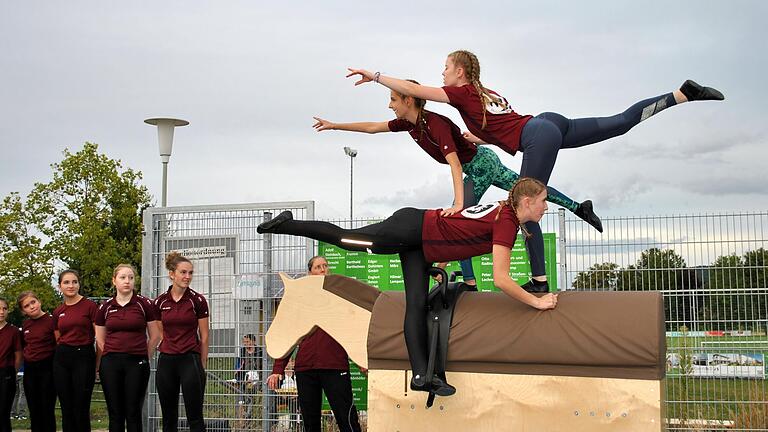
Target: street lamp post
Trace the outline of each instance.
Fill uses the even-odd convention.
[[[346,155],[350,157],[350,224],[352,223],[353,215],[353,162],[358,153],[356,149],[353,149],[349,147],[344,147],[344,151]]]
[[[188,125],[189,121],[173,118],[152,118],[144,120],[144,122],[151,125],[157,126],[158,133],[159,151],[163,166],[162,189],[161,202],[163,207],[167,207],[167,169],[172,150],[174,128]]]

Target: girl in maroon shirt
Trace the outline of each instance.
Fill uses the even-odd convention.
[[[193,265],[188,259],[173,251],[166,258],[165,262],[172,284],[167,291],[155,299],[155,305],[159,312],[161,320],[162,341],[157,349],[160,353],[156,373],[156,386],[162,410],[163,432],[176,432],[178,423],[178,395],[181,387],[190,432],[200,432],[205,430],[203,415],[203,408],[206,379],[205,370],[208,355],[209,315],[208,304],[204,297],[190,288],[193,275]]]
[[[349,369],[349,358],[343,347],[334,339],[320,328],[317,328],[301,341],[295,361],[295,373],[299,404],[303,419],[305,432],[321,432],[322,393],[326,395],[339,428],[340,432],[361,432],[357,410],[354,404]],[[267,380],[268,387],[273,390],[277,389],[280,381],[283,377],[287,365],[292,356],[293,350],[288,356],[276,360],[273,366],[272,373]],[[329,275],[330,271],[327,260],[321,256],[315,256],[308,261],[308,275]]]
[[[12,432],[10,417],[11,408],[16,391],[16,374],[21,365],[22,357],[21,335],[19,329],[6,321],[8,315],[9,307],[8,301],[0,297],[0,432]]]
[[[316,117],[314,126],[318,131],[329,130],[341,130],[371,133],[407,131],[420,147],[439,163],[449,165],[452,173],[454,194],[454,207],[442,210],[441,215],[448,216],[468,207],[478,204],[486,191],[493,185],[508,192],[520,176],[502,164],[497,155],[490,149],[467,141],[458,127],[447,117],[425,110],[425,100],[401,94],[391,89],[389,108],[393,110],[397,118],[388,122],[335,123]],[[553,187],[549,187],[547,200],[566,208],[602,232],[601,220],[594,214],[590,200],[579,203],[566,196]],[[464,282],[475,285],[475,278],[470,259],[460,261]],[[415,80],[406,80],[417,85]],[[462,182],[462,173],[466,175]]]
[[[54,324],[52,316],[42,311],[40,302],[36,294],[31,291],[26,291],[19,294],[17,303],[23,314],[27,317],[22,324],[22,339],[24,363],[24,370],[23,383],[29,410],[31,427],[32,432],[56,432],[55,408],[56,396],[53,372],[53,359],[56,346],[56,340],[54,332]]]
[[[98,307],[96,303],[79,294],[80,282],[79,274],[73,270],[66,270],[59,274],[59,288],[65,301],[53,311],[54,328],[57,340],[57,345],[53,363],[56,390],[60,403],[62,415],[62,431],[67,432],[90,432],[90,405],[98,363],[97,352],[94,347],[95,337],[95,320]]]
[[[130,264],[120,264],[114,269],[112,282],[116,291],[115,296],[100,306],[96,318],[96,342],[102,353],[99,371],[109,415],[109,432],[124,432],[127,428],[128,432],[140,432],[142,428],[141,412],[150,374],[149,358],[154,355],[155,348],[160,339],[160,328],[157,311],[152,301],[140,295],[134,293],[135,283],[135,270]]]
[[[450,54],[446,61],[443,76],[445,86],[441,88],[424,86],[360,69],[349,69],[348,77],[360,75],[355,85],[373,81],[377,82],[401,94],[433,101],[447,103],[457,108],[472,135],[472,140],[496,145],[513,155],[519,150],[524,153],[520,176],[536,178],[546,184],[549,180],[559,150],[580,147],[599,142],[624,134],[642,121],[667,108],[687,101],[704,100],[724,100],[722,93],[710,87],[704,87],[688,79],[678,90],[638,102],[622,113],[610,117],[598,118],[569,119],[557,113],[547,112],[534,117],[515,113],[507,100],[495,92],[484,87],[480,81],[480,66],[476,56],[468,51],[459,50]],[[526,227],[532,235],[527,242],[533,277],[529,285],[546,287],[543,237],[537,221],[529,221]]]
[[[405,336],[411,365],[414,375],[411,381],[411,389],[428,391],[432,388],[437,395],[446,396],[454,393],[455,389],[437,376],[428,384],[424,378],[427,366],[427,333],[426,302],[428,290],[428,270],[433,262],[457,260],[492,252],[494,284],[504,292],[514,298],[540,310],[552,309],[556,306],[557,296],[549,293],[539,298],[523,290],[509,275],[511,253],[520,223],[540,220],[547,208],[546,199],[547,193],[546,186],[537,180],[529,178],[521,178],[510,191],[509,198],[501,203],[471,207],[451,216],[440,216],[440,210],[400,209],[384,221],[356,229],[347,230],[326,222],[293,220],[291,212],[287,211],[258,226],[257,232],[304,236],[329,243],[345,249],[380,254],[400,254],[406,297]]]

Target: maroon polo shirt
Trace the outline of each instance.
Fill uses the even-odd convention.
[[[298,352],[295,361],[295,371],[299,372],[318,369],[349,370],[349,361],[347,353],[341,345],[329,335],[321,329],[317,328],[316,330],[302,340],[298,346]],[[273,374],[279,374],[284,375],[285,368],[292,354],[280,359],[275,360],[272,371]]]
[[[0,331],[0,368],[15,367],[15,353],[18,351],[22,351],[21,334],[18,328],[10,324],[6,324]]]
[[[166,292],[160,295],[155,301],[163,327],[163,338],[158,348],[161,353],[170,354],[182,354],[192,351],[200,353],[200,341],[198,335],[198,320],[209,317],[209,311],[208,304],[204,296],[189,288],[185,290],[179,301],[174,301],[171,295],[171,288]]]
[[[451,153],[456,153],[461,164],[470,162],[477,153],[477,146],[464,138],[458,126],[445,116],[425,110],[422,115],[423,121],[415,125],[404,119],[396,119],[388,122],[388,129],[393,132],[408,131],[410,135],[419,146],[436,161],[442,164],[447,164],[446,156]]]
[[[93,345],[95,337],[94,323],[98,309],[98,305],[94,302],[84,297],[76,303],[72,305],[62,304],[53,311],[54,328],[59,331],[60,336],[57,344],[73,346]]]
[[[519,148],[522,131],[524,126],[533,117],[529,115],[520,115],[513,110],[503,97],[491,90],[486,88],[488,92],[504,100],[506,106],[491,102],[483,103],[476,89],[471,83],[458,87],[448,86],[442,87],[449,100],[449,104],[455,107],[459,112],[470,132],[488,144],[493,144],[514,155]],[[486,127],[482,129],[483,117],[485,112]]]
[[[422,240],[424,255],[428,262],[439,262],[459,260],[490,253],[494,245],[498,244],[512,249],[515,244],[519,223],[515,214],[511,207],[506,205],[502,207],[497,203],[491,204],[481,204],[467,208],[458,213],[444,217],[440,216],[440,210],[427,210],[424,215],[422,229]]]
[[[147,323],[158,320],[158,316],[155,306],[152,301],[138,294],[133,294],[127,304],[121,306],[114,297],[102,304],[96,315],[95,324],[105,328],[105,341],[103,351],[104,355],[112,352],[119,353],[124,353],[143,356],[147,356]]]
[[[23,322],[22,329],[23,356],[25,361],[39,361],[44,360],[53,355],[56,347],[56,341],[54,333],[54,321],[51,315],[47,313],[36,319],[28,318]]]

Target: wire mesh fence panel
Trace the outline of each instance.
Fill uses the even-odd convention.
[[[766,237],[767,213],[605,218],[603,234],[563,210],[546,214],[540,225],[556,251],[556,264],[547,267],[560,290],[658,290],[664,294],[667,353],[667,370],[664,412],[669,430],[768,430],[768,407],[766,403],[765,354],[768,349],[768,298]],[[266,389],[266,382],[274,362],[265,354],[264,337],[282,295],[282,286],[277,273],[285,272],[294,277],[305,274],[307,260],[316,252],[316,242],[298,237],[256,234],[256,225],[290,208],[297,219],[314,219],[313,202],[151,209],[146,213],[142,276],[142,293],[153,298],[167,289],[169,284],[162,260],[169,251],[178,250],[194,262],[195,272],[192,288],[206,296],[210,306],[210,357],[207,369],[205,415],[209,430],[301,431],[301,420],[295,388]],[[152,431],[160,424],[161,413],[152,376],[145,418]],[[331,221],[345,228],[357,228],[380,220],[360,219]],[[331,414],[323,412],[323,430],[338,430]],[[366,412],[359,413],[365,431]],[[185,415],[180,401],[180,416]]]
[[[663,292],[666,321],[667,365],[666,390],[666,414],[669,430],[768,430],[768,389],[765,378],[765,356],[768,351],[768,299],[766,235],[768,213],[743,213],[617,218],[604,220],[605,231],[602,235],[588,229],[578,220],[564,218],[561,240],[565,243],[565,288],[583,290],[657,290]]]

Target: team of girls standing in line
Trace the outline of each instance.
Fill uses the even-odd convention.
[[[16,391],[16,375],[21,366],[22,360],[22,352],[21,335],[18,328],[7,322],[9,307],[8,301],[0,297],[0,432],[12,432],[10,416],[11,416],[11,409]]]
[[[424,109],[426,101],[420,98],[403,95],[391,89],[389,108],[394,111],[396,119],[386,122],[334,123],[315,116],[314,126],[317,131],[338,130],[371,133],[407,131],[417,144],[438,163],[450,165],[454,194],[453,206],[442,210],[441,216],[451,215],[463,209],[477,204],[491,185],[509,191],[519,177],[516,172],[503,165],[496,154],[488,148],[469,142],[462,134],[460,129],[449,118]],[[548,187],[547,200],[568,209],[601,232],[603,228],[600,219],[594,214],[591,201],[587,200],[581,204],[552,187]],[[460,261],[464,282],[475,285],[475,278],[470,259]],[[406,80],[417,85],[415,80]]]
[[[0,298],[0,409],[7,413],[0,423],[0,432],[10,430],[10,407],[15,391],[15,376],[23,358],[25,370],[23,382],[28,404],[32,432],[56,432],[55,408],[57,393],[61,405],[63,431],[90,431],[90,403],[96,371],[99,371],[108,411],[110,432],[142,431],[141,412],[150,373],[149,360],[157,349],[160,353],[157,366],[156,383],[162,411],[164,432],[178,431],[178,394],[182,390],[190,432],[206,431],[203,416],[203,403],[208,346],[208,304],[203,296],[189,288],[193,273],[192,262],[175,252],[168,255],[166,262],[172,284],[168,290],[153,301],[135,293],[135,269],[127,264],[118,265],[113,272],[115,295],[100,307],[80,294],[80,278],[75,270],[66,270],[59,275],[59,285],[64,301],[51,315],[44,312],[38,296],[32,290],[19,294],[17,304],[25,318],[21,331],[6,322],[8,303]]]
[[[442,397],[455,393],[455,388],[436,376],[426,383],[427,359],[427,314],[428,270],[434,262],[459,260],[489,253],[493,255],[493,279],[496,286],[515,299],[541,310],[555,308],[558,296],[549,293],[539,297],[523,290],[509,275],[511,252],[521,223],[540,220],[546,210],[547,189],[543,182],[530,178],[521,178],[511,189],[507,200],[494,204],[474,206],[448,216],[441,216],[442,210],[400,209],[384,221],[356,229],[344,229],[327,222],[294,220],[289,210],[256,227],[258,232],[302,236],[332,244],[350,251],[366,251],[378,254],[399,254],[402,267],[406,299],[406,308],[404,328],[406,344],[413,373],[410,385],[412,390],[433,391]]]
[[[686,80],[680,88],[672,92],[637,102],[622,113],[610,117],[596,118],[569,119],[557,113],[545,112],[535,117],[516,113],[507,100],[496,92],[483,86],[480,80],[480,66],[477,57],[469,51],[460,50],[452,53],[447,57],[443,74],[444,87],[429,87],[362,69],[350,69],[347,77],[360,76],[355,85],[371,82],[379,83],[399,94],[432,101],[447,103],[457,109],[469,130],[472,141],[495,145],[513,155],[518,151],[524,153],[520,176],[536,178],[546,184],[550,178],[559,150],[580,147],[603,141],[623,134],[641,122],[667,108],[684,102],[702,100],[724,100],[723,94],[715,89],[702,86],[691,80]],[[543,237],[537,220],[525,224],[531,236],[526,242],[533,276],[532,285],[547,286],[544,262]]]

